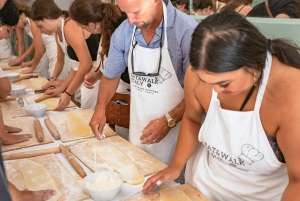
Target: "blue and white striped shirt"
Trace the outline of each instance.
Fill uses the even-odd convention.
[[[167,4],[167,26],[168,48],[172,63],[178,79],[181,85],[183,86],[184,80],[184,75],[189,64],[189,52],[190,46],[191,36],[194,30],[197,25],[196,21],[186,14],[176,9],[169,0],[166,0]],[[114,78],[121,75],[124,71],[128,64],[128,58],[131,42],[132,33],[134,26],[133,24],[129,24],[127,19],[116,29],[111,38],[111,42],[108,56],[103,72],[104,76],[108,78]],[[160,44],[161,37],[162,21],[156,30],[156,34],[149,45],[149,47],[144,39],[140,29],[137,29],[135,33],[135,39],[138,43],[141,46],[149,48],[158,48]]]

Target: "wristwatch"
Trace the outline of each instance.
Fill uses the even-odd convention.
[[[176,123],[174,119],[167,113],[166,115],[165,113],[166,120],[167,118],[168,127],[172,128],[176,126]]]

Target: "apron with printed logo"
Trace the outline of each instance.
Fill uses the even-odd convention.
[[[200,144],[188,162],[185,175],[186,181],[195,187],[212,200],[224,201],[233,200],[245,200],[249,201],[266,200],[271,200],[273,201],[280,200],[282,194],[288,183],[288,179],[286,165],[278,161],[270,145],[265,132],[261,123],[259,111],[264,94],[268,79],[272,61],[272,55],[268,52],[265,68],[263,72],[262,82],[259,89],[253,111],[242,112],[222,109],[217,94],[213,89],[211,100],[205,121],[200,130],[199,137]]]
[[[133,46],[131,45],[128,58],[128,65],[129,75],[131,80],[130,84],[131,92],[130,118],[129,137],[130,142],[142,149],[167,165],[170,164],[176,146],[180,123],[180,122],[173,128],[169,132],[159,143],[151,144],[149,145],[141,144],[140,137],[142,135],[142,131],[148,124],[152,120],[162,117],[180,103],[184,97],[183,89],[178,80],[169,55],[166,29],[167,25],[166,5],[163,2],[164,24],[163,28],[164,37],[164,41],[162,49],[158,48],[153,49],[142,47],[137,44],[136,45],[133,52]],[[160,72],[158,76],[143,76],[135,75],[132,70],[131,53],[134,57],[134,72],[143,72],[150,73],[157,72],[159,68],[160,51],[162,51]],[[136,27],[134,27],[132,35],[131,43],[135,40],[134,35]]]

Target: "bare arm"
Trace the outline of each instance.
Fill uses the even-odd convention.
[[[299,100],[300,96],[298,93],[294,93],[299,88],[294,87],[294,89],[290,96],[287,103],[285,98],[281,104],[284,107],[281,109],[282,113],[280,121],[279,129],[276,136],[278,144],[285,158],[287,170],[288,172],[289,182],[282,196],[282,201],[293,201],[299,200],[300,194],[300,162],[299,158],[300,148],[299,143],[300,145],[300,123],[299,125],[300,113]]]
[[[157,187],[157,183],[158,181],[162,183],[168,180],[172,180],[177,179],[182,169],[189,159],[198,145],[198,134],[200,129],[201,123],[201,116],[204,111],[195,94],[202,93],[195,88],[199,85],[199,80],[195,73],[191,71],[191,66],[186,71],[184,88],[185,96],[186,107],[182,121],[178,138],[176,149],[171,163],[169,167],[156,175],[150,178],[144,185],[143,189],[143,193],[147,193],[153,190]]]
[[[61,48],[62,47],[58,44],[57,37],[55,37],[56,41],[57,49],[57,60],[54,71],[52,76],[57,78],[60,74],[62,72],[65,60],[64,57],[65,59],[65,55]]]
[[[92,66],[92,60],[83,34],[84,30],[83,30],[72,20],[70,20],[66,25],[64,29],[64,31],[66,39],[69,44],[74,50],[77,56],[80,63],[78,70],[74,78],[70,84],[67,89],[67,93],[74,94],[76,90],[80,87],[84,80],[84,76],[91,70]],[[73,34],[76,33],[78,34]]]
[[[22,56],[22,55],[24,52],[25,47],[24,40],[24,29],[20,28],[15,28],[15,32],[17,40],[17,47],[18,53],[18,57]]]
[[[107,105],[113,96],[115,92],[116,91],[120,80],[120,76],[117,77],[112,79],[109,79],[102,75],[98,95],[97,103],[95,108],[95,112],[89,124],[93,132],[98,138],[98,139],[102,139],[102,136],[99,135],[103,133],[103,129],[105,125],[106,121],[105,113],[105,109]]]
[[[291,18],[286,14],[285,14],[281,13],[283,14],[279,14],[274,18]]]
[[[33,35],[33,43],[35,52],[34,57],[32,61],[32,65],[30,69],[30,72],[33,72],[35,70],[39,63],[42,57],[45,52],[45,48],[43,44],[42,43],[42,38],[40,30],[38,28],[34,22],[30,19],[30,25],[31,31]]]
[[[8,96],[11,90],[11,86],[7,78],[6,77],[2,77],[1,79],[0,77],[0,98],[4,98]]]

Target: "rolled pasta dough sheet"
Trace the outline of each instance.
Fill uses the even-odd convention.
[[[89,123],[85,117],[83,116],[81,112],[77,111],[71,111],[66,114],[67,120],[67,125],[70,132],[77,136],[84,137],[89,135],[90,134],[90,130]]]
[[[42,190],[51,189],[56,191],[56,194],[47,201],[56,201],[61,197],[61,193],[58,190],[51,176],[45,168],[37,163],[33,161],[26,159],[22,159],[24,160],[18,160],[16,161],[12,164],[13,168],[14,168],[22,174],[26,188],[29,190],[34,191]]]
[[[134,185],[141,183],[144,179],[144,177],[134,163],[128,156],[118,149],[112,145],[105,144],[107,143],[105,142],[101,142],[98,140],[92,139],[87,141],[88,144],[93,146],[93,148],[103,161],[119,172],[127,183]]]

